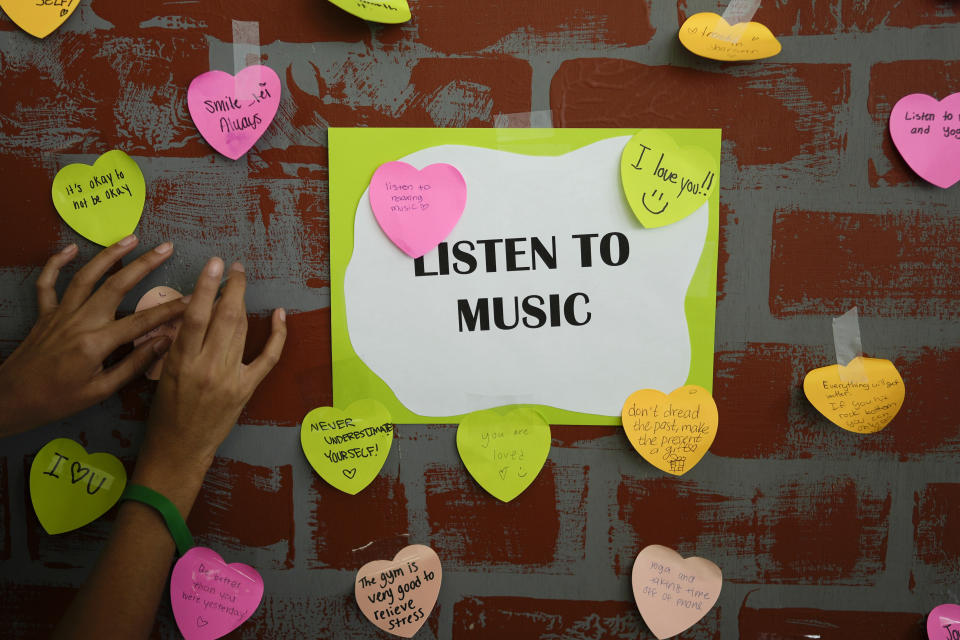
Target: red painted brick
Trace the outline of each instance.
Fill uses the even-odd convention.
[[[0,625],[6,638],[48,638],[75,595],[75,588],[45,585],[0,583],[0,591],[3,595],[0,599]]]
[[[467,4],[452,4],[437,0],[423,0],[415,6],[414,17],[419,42],[431,48],[448,54],[486,50],[518,52],[545,51],[581,46],[599,49],[610,46],[638,46],[649,42],[655,31],[650,22],[648,1],[626,2],[605,2],[598,0],[579,2],[564,0],[547,5],[506,0],[495,0],[482,6]]]
[[[52,203],[49,189],[54,175],[36,159],[14,154],[0,153],[0,175],[17,175],[17,190],[15,198],[10,198],[4,224],[5,233],[0,234],[0,267],[22,266],[39,271],[48,258],[69,243],[61,243],[58,232],[62,223]],[[17,308],[14,312],[21,313],[25,310]]]
[[[917,0],[907,3],[900,0],[875,0],[868,5],[846,2],[842,0],[823,2],[766,5],[758,10],[753,20],[767,26],[777,36],[804,35],[819,35],[869,32],[897,27],[908,27],[951,24],[960,22],[960,13],[954,5],[938,0]],[[686,0],[678,0],[678,27],[687,17],[697,11],[688,9]]]
[[[840,124],[850,92],[850,67],[837,64],[768,64],[752,67],[749,74],[664,66],[650,66],[622,59],[600,58],[570,60],[561,64],[552,81],[550,94],[557,127],[720,127],[724,143],[733,150],[738,166],[768,165],[777,180],[799,177],[830,178],[837,174],[846,145],[845,133]],[[727,186],[736,183],[736,175],[722,178]],[[756,188],[755,180],[751,179],[750,188]]]
[[[894,146],[889,133],[889,117],[894,105],[904,96],[913,93],[926,93],[940,100],[955,92],[960,81],[960,62],[935,60],[906,60],[875,64],[871,67],[868,109],[877,139],[882,141],[881,146],[873,145],[868,162],[868,177],[871,186],[905,185],[922,187],[933,192],[940,192],[939,188],[927,183],[910,169]]]
[[[249,547],[258,548],[258,568],[292,568],[294,561],[294,531],[292,467],[288,465],[277,467],[261,467],[230,459],[216,458],[208,473],[188,520],[188,524],[198,543],[210,546],[226,557],[233,551]]]
[[[548,461],[539,476],[527,490],[510,503],[501,503],[485,492],[461,466],[428,465],[425,470],[427,512],[431,533],[431,545],[451,570],[508,567],[514,572],[568,574],[573,571],[572,564],[584,558],[587,488],[587,468],[578,466],[561,466]]]
[[[7,462],[7,458],[0,458],[0,562],[10,559],[11,554],[11,523],[9,492],[9,482]]]
[[[641,617],[633,601],[556,600],[512,597],[470,597],[458,601],[454,607],[453,640],[487,640],[494,637],[551,640],[567,639],[628,640],[652,637]],[[677,637],[686,640],[718,640],[720,636],[719,622],[720,612],[716,606],[696,625]]]
[[[747,640],[791,640],[801,638],[823,638],[827,640],[841,637],[845,640],[875,640],[880,637],[886,640],[926,640],[924,614],[890,611],[847,611],[795,608],[755,608],[744,605],[739,614],[739,624],[740,638]],[[838,605],[845,606],[841,600]]]
[[[919,584],[922,591],[927,591],[935,585],[954,585],[960,578],[960,544],[956,532],[960,526],[960,513],[956,507],[960,502],[960,484],[950,483],[929,483],[914,494],[913,526],[914,530],[914,546],[910,585],[914,591]]]
[[[617,504],[612,507],[609,554],[616,572],[628,574],[638,552],[648,544],[665,544],[685,556],[696,555],[706,548],[722,550],[718,556],[709,558],[720,566],[727,581],[772,584],[801,584],[873,585],[882,577],[885,565],[891,498],[888,489],[857,483],[853,478],[833,473],[809,475],[801,472],[784,473],[776,478],[765,478],[762,487],[750,482],[743,483],[734,473],[726,482],[712,483],[709,488],[693,482],[671,478],[637,479],[623,476],[617,490]]]
[[[334,568],[354,571],[371,560],[392,558],[398,550],[410,544],[407,535],[409,529],[405,488],[395,474],[384,470],[360,495],[352,496],[337,490],[318,477],[314,477],[310,487],[309,497],[311,508],[308,524],[313,542],[309,555],[308,563],[311,568]],[[358,501],[362,501],[361,509]]]
[[[855,305],[865,316],[955,318],[960,312],[960,223],[956,217],[921,211],[875,214],[828,213],[790,210],[775,211],[770,275],[770,310],[777,317],[801,315],[839,315]]]

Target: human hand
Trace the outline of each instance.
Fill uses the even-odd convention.
[[[283,309],[275,310],[272,317],[272,331],[260,355],[247,366],[242,361],[247,332],[247,319],[244,298],[246,280],[242,265],[235,263],[231,268],[221,298],[215,302],[224,267],[223,261],[213,257],[205,267],[189,300],[178,337],[169,349],[151,409],[146,438],[140,453],[135,481],[159,491],[188,511],[192,502],[185,479],[202,479],[218,448],[235,424],[243,408],[259,384],[278,361],[286,338],[285,314]]]
[[[116,320],[116,311],[125,294],[172,255],[173,246],[166,242],[147,252],[106,279],[98,289],[95,285],[113,265],[137,246],[137,238],[131,235],[100,252],[75,274],[59,302],[55,288],[60,269],[77,255],[77,246],[72,244],[48,260],[36,282],[39,318],[26,339],[0,367],[0,436],[20,432],[68,416],[105,399],[140,373],[169,346],[169,339],[161,337],[141,344],[117,364],[105,370],[102,363],[116,349],[184,312],[186,305],[178,300]]]

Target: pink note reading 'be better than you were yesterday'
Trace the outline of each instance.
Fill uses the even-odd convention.
[[[244,69],[234,76],[222,71],[215,70],[198,75],[190,84],[187,95],[188,107],[192,118],[202,136],[217,151],[227,157],[236,160],[248,151],[259,139],[272,121],[278,109],[281,92],[280,78],[271,68],[261,65],[253,65]]]
[[[960,180],[960,93],[955,93],[939,101],[929,95],[917,93],[905,96],[898,101],[891,112],[889,124],[891,136],[895,146],[908,165],[923,179],[941,188],[948,188]]]

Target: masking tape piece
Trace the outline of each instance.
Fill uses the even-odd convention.
[[[259,29],[259,21],[243,21],[233,20],[233,40],[234,76],[248,66],[260,64],[261,59],[260,52]]]
[[[841,366],[840,377],[843,382],[866,382],[868,378],[861,360],[854,360],[863,355],[859,320],[857,307],[853,307],[843,315],[832,320],[837,364]]]

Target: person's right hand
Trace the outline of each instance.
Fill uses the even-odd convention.
[[[157,338],[141,344],[117,364],[107,369],[103,367],[104,360],[119,347],[182,314],[187,306],[178,300],[116,320],[116,311],[123,297],[147,275],[172,255],[173,247],[168,241],[145,253],[109,277],[97,288],[97,283],[113,265],[137,246],[137,237],[129,236],[100,252],[73,277],[62,298],[58,300],[55,286],[60,269],[77,255],[77,245],[70,245],[49,259],[36,282],[39,318],[24,342],[0,366],[0,437],[25,430],[66,417],[105,399],[147,368],[170,344],[169,338]]]
[[[216,298],[224,267],[223,260],[214,257],[206,265],[189,300],[178,337],[169,350],[152,404],[146,437],[141,450],[134,480],[164,494],[183,510],[189,511],[197,479],[202,480],[218,448],[235,424],[243,408],[259,384],[279,360],[286,337],[285,313],[283,309],[276,309],[272,316],[272,331],[260,355],[247,366],[242,360],[247,332],[247,319],[244,301],[245,275],[242,265],[234,263],[220,299]]]

